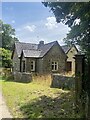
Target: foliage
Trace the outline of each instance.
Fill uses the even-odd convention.
[[[0,19],[0,38],[2,42],[2,46],[1,44],[0,47],[10,50],[12,50],[12,47],[15,41],[19,41],[18,40],[15,36],[15,29],[13,29],[11,25],[7,24],[4,24]]]
[[[90,44],[90,8],[89,10],[90,6],[90,2],[62,2],[64,3],[60,2],[44,2],[44,4],[47,8],[47,5],[53,12],[55,16],[58,23],[61,22],[62,22],[66,25],[68,25],[71,29],[65,40],[66,43],[69,43],[74,44],[72,43],[76,44],[75,43],[81,46],[83,49],[84,50],[88,52],[90,52],[90,46],[89,48]]]
[[[1,66],[0,71],[0,77],[1,75],[3,80],[4,79],[8,81],[12,81],[13,79],[13,74],[11,72],[11,68],[3,68],[5,67],[2,68]]]
[[[90,67],[90,8],[89,10],[90,6],[90,2],[43,2],[43,3],[45,6],[50,8],[53,12],[56,18],[56,20],[59,24],[59,22],[63,22],[64,24],[69,26],[71,29],[67,35],[68,36],[64,39],[67,44],[76,44],[80,46],[83,52],[84,51],[86,53],[87,61],[86,60],[87,64],[88,73],[86,73],[88,77],[84,79],[87,79],[87,87],[89,91],[90,81],[90,73],[89,75]],[[90,94],[90,91],[89,92]]]
[[[74,98],[75,97],[74,94],[75,94],[74,91],[65,91],[61,89],[53,88],[48,87],[50,86],[43,85],[36,82],[28,83],[29,84],[15,82],[11,81],[12,82],[8,81],[2,80],[0,84],[2,84],[2,91],[8,106],[9,107],[11,112],[15,118],[49,118],[75,118],[80,117],[78,113],[78,117],[75,113]]]
[[[2,61],[2,63],[0,63],[1,66],[0,67],[4,67],[9,68],[12,66],[11,55],[11,51],[9,50],[3,49],[5,48],[0,48],[0,58]],[[0,62],[1,62],[1,61],[0,60]]]
[[[3,62],[0,61],[0,67],[3,67],[8,68],[12,66],[11,55],[12,49],[13,51],[13,46],[16,40],[17,42],[18,40],[15,36],[15,29],[13,29],[11,25],[7,24],[4,24],[3,21],[0,20],[0,60],[3,60],[1,61]]]
[[[43,3],[45,6],[50,8],[53,12],[56,18],[56,20],[59,24],[59,22],[63,22],[64,24],[69,26],[71,29],[67,35],[66,39],[65,37],[65,42],[68,44],[77,44],[81,47],[82,51],[84,51],[86,53],[87,59],[88,71],[90,71],[90,8],[89,10],[90,6],[90,2],[43,2]],[[88,78],[90,79],[90,73]]]
[[[67,44],[76,44],[80,46],[83,52],[84,51],[86,53],[87,71],[84,72],[86,72],[86,76],[88,77],[84,78],[84,82],[83,85],[84,85],[86,89],[83,90],[87,91],[89,100],[90,102],[90,2],[43,2],[43,4],[47,7],[49,7],[54,14],[56,18],[56,20],[59,24],[59,22],[63,22],[64,24],[69,26],[71,29],[67,35],[68,36],[64,39]],[[89,109],[90,109],[88,106],[88,112],[90,115]],[[88,103],[90,104],[89,101]],[[85,82],[85,86],[84,84]]]

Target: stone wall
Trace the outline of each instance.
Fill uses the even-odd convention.
[[[70,77],[59,75],[54,75],[53,73],[52,78],[52,80],[51,87],[56,88],[69,89],[74,89],[75,88],[75,84],[74,77]]]
[[[46,73],[61,73],[65,72],[66,66],[66,61],[67,57],[65,53],[63,51],[61,47],[57,44],[55,44],[47,53],[43,58],[43,72]],[[51,69],[52,63],[54,61],[58,62],[58,70],[56,71],[52,71],[52,67]]]
[[[14,77],[14,81],[18,82],[22,82],[27,83],[32,81],[32,74],[28,73],[24,73],[23,71],[23,73],[19,72],[15,72],[13,73]]]
[[[34,58],[26,58],[26,72],[30,73],[33,72],[37,72],[36,69],[36,59]],[[31,61],[35,61],[35,71],[31,71]]]
[[[36,73],[43,74],[43,58],[38,58],[36,62]]]
[[[26,58],[26,72],[30,72],[35,73],[44,74],[57,73],[61,73],[65,72],[66,66],[66,61],[67,57],[63,50],[62,49],[58,44],[57,44],[53,46],[47,53],[43,58],[36,58],[38,59],[32,58]],[[52,71],[52,62],[54,61],[58,62],[58,70],[56,71]],[[35,71],[32,72],[30,66],[30,61],[33,60],[35,61]],[[23,60],[23,55],[22,58]]]
[[[17,54],[16,49],[15,49],[12,61],[13,63],[13,71],[15,71],[19,72],[20,70],[20,59],[19,59]]]
[[[75,88],[75,84],[74,77],[70,77],[64,76],[57,74],[43,74],[45,75],[40,74],[42,75],[38,74],[27,73],[23,72],[24,73],[19,72],[15,72],[13,73],[14,75],[14,81],[19,82],[25,83],[32,82],[33,80],[33,82],[42,84],[47,85],[53,88],[58,88],[65,89],[63,88],[68,89],[74,89]]]

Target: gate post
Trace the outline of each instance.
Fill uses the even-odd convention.
[[[85,108],[85,104],[83,98],[84,98],[83,94],[84,90],[83,92],[84,88],[84,77],[85,73],[84,75],[85,68],[84,64],[85,65],[84,61],[85,63],[85,54],[77,54],[77,56],[76,54],[74,58],[75,60],[75,93],[76,97],[75,95],[76,99],[75,97],[76,101],[76,112],[77,114],[80,110],[83,115],[85,118],[85,112],[84,114],[85,110],[84,112]]]

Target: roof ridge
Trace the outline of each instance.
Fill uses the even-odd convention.
[[[24,49],[21,51],[42,51],[38,49],[26,49],[28,50]]]
[[[56,43],[58,41],[54,41],[50,42],[43,45],[53,44],[51,43]]]
[[[38,44],[34,43],[25,42],[15,41],[15,43],[26,44],[39,45],[39,42]],[[53,44],[51,43],[56,43],[58,41],[54,41],[50,42],[43,45]]]
[[[68,46],[72,47],[69,45],[62,45],[62,47],[66,46],[70,47]]]
[[[26,44],[38,45],[38,44],[26,42],[15,41],[15,43]]]

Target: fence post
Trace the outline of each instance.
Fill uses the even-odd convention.
[[[79,54],[75,55],[74,59],[75,57],[75,86],[76,100],[76,113],[80,113],[78,112],[82,113],[82,116],[85,117],[85,107],[84,94],[85,96],[84,91],[84,78],[85,72],[84,74],[85,70],[85,65],[84,67],[85,63],[84,64],[85,60],[85,55],[83,54]]]

